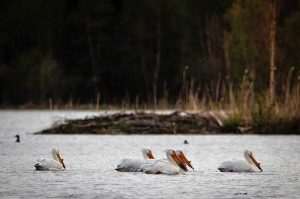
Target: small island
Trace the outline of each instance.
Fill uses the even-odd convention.
[[[52,127],[36,133],[37,134],[214,134],[222,132],[222,124],[218,119],[208,112],[204,114],[180,112],[176,111],[169,114],[160,114],[145,112],[121,113],[123,112],[112,114],[97,116],[91,118],[71,120],[59,121],[55,122]]]
[[[122,112],[96,116],[89,118],[70,120],[56,121],[50,128],[34,133],[37,134],[223,134],[227,133],[242,134],[299,134],[299,126],[300,122],[298,120],[285,122],[277,121],[276,123],[272,123],[269,121],[265,123],[258,123],[236,122],[233,116],[225,116],[221,117],[221,114],[217,114],[210,111],[197,112],[193,113],[176,111],[170,113],[164,114],[152,112],[140,111],[142,112]]]

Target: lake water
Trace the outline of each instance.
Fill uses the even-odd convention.
[[[299,198],[300,190],[300,136],[217,135],[111,135],[32,135],[33,132],[49,127],[53,122],[60,118],[80,118],[100,114],[96,112],[72,111],[0,111],[0,198],[190,198]],[[196,170],[175,176],[159,175],[152,175],[141,173],[123,173],[112,170],[122,158],[142,158],[140,150],[145,146],[150,147],[157,158],[164,158],[164,149],[171,148],[184,150],[187,156],[191,161]],[[243,159],[243,152],[245,148],[251,150],[256,158],[260,163],[265,172],[243,173],[222,173],[217,170],[218,164],[225,160],[238,159]],[[58,147],[67,167],[66,171],[34,171],[34,161],[39,157],[51,157],[51,147]],[[21,143],[14,143],[16,134],[21,135]],[[185,139],[189,141],[188,145],[182,144]]]

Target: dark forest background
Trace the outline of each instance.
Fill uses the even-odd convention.
[[[216,89],[218,82],[231,82],[234,87],[238,87],[247,68],[256,92],[262,92],[268,89],[269,84],[270,46],[270,6],[272,0],[134,0],[127,1],[121,0],[0,0],[0,105],[15,105],[27,103],[47,103],[50,98],[58,103],[65,103],[71,99],[77,103],[94,103],[97,97],[104,103],[119,103],[124,99],[133,103],[138,95],[140,102],[151,103],[157,99],[167,95],[169,100],[174,102],[180,94],[184,81],[193,82],[194,89],[200,91]],[[276,88],[277,93],[281,93],[291,66],[295,69],[290,81],[295,82],[300,71],[300,0],[276,0]]]

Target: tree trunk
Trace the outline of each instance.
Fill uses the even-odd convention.
[[[86,7],[84,11],[86,23],[86,33],[87,39],[89,50],[90,60],[91,64],[92,80],[95,92],[95,95],[98,91],[97,90],[97,83],[96,66],[96,62],[94,48],[92,38],[90,24],[90,20],[87,11]]]
[[[161,9],[159,6],[157,15],[156,36],[156,61],[154,73],[153,78],[153,100],[155,108],[156,108],[157,102],[157,84],[158,76],[160,68],[161,62]]]
[[[271,17],[270,36],[270,76],[269,89],[269,93],[271,102],[273,102],[275,98],[275,89],[276,85],[275,76],[276,66],[275,62],[276,46],[276,0],[271,0],[271,6],[270,4],[271,10]]]
[[[143,77],[146,89],[146,90],[151,89],[151,85],[149,82],[147,66],[146,57],[146,53],[144,41],[145,34],[144,31],[144,20],[140,18],[139,21],[139,28],[138,26],[139,34],[139,42],[140,58],[142,70]],[[147,96],[146,96],[149,103],[151,100],[151,91],[150,93],[146,92]]]

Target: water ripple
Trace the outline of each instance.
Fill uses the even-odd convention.
[[[82,112],[57,112],[36,111],[18,112],[0,112],[0,191],[0,198],[182,198],[298,198],[300,187],[299,177],[300,173],[300,136],[258,136],[254,135],[242,136],[235,135],[205,136],[183,135],[160,135],[155,136],[147,135],[122,136],[118,135],[111,136],[79,135],[33,135],[25,132],[32,132],[38,129],[44,128],[51,123],[53,116],[62,117],[81,117],[88,113]],[[121,158],[142,158],[140,149],[146,146],[150,147],[157,158],[164,158],[163,152],[166,148],[183,149],[195,167],[195,171],[175,176],[157,175],[150,175],[142,173],[122,173],[113,170]],[[244,158],[242,152],[246,148],[252,150],[257,158],[262,164],[264,172],[250,173],[221,173],[216,169],[219,163],[225,160]],[[33,162],[40,156],[51,157],[50,149],[54,146],[60,148],[61,155],[65,160],[67,171],[48,171],[44,172],[34,171]],[[13,140],[16,133],[21,134],[21,143],[17,144]],[[184,139],[189,139],[190,145],[182,145]],[[96,114],[92,112],[88,114]]]

